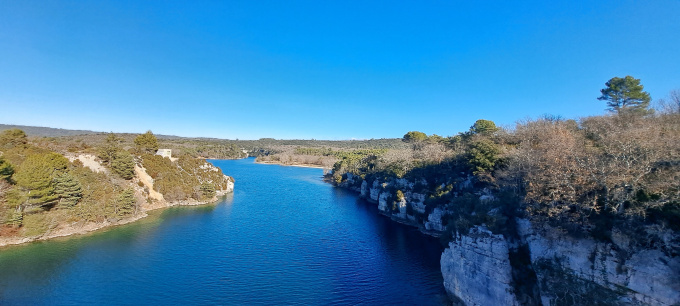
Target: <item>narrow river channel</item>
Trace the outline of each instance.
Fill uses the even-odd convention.
[[[446,301],[439,264],[442,248],[437,239],[423,235],[416,229],[396,223],[377,213],[376,205],[360,200],[357,195],[322,182],[320,169],[255,164],[253,158],[240,160],[211,160],[214,164],[236,179],[235,192],[217,203],[198,207],[176,207],[157,212],[135,223],[87,235],[34,243],[0,249],[0,305],[81,304],[176,304],[355,305],[361,304],[374,305],[440,305]]]

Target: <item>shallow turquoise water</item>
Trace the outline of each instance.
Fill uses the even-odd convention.
[[[323,183],[319,169],[254,164],[252,159],[210,161],[236,179],[235,193],[214,205],[170,208],[132,224],[93,234],[0,249],[0,304],[18,305],[63,304],[269,304],[329,305],[385,304],[434,305],[443,303],[446,299],[439,268],[439,259],[442,249],[437,240],[423,235],[415,229],[398,224],[378,214],[374,204],[366,203],[355,194]]]

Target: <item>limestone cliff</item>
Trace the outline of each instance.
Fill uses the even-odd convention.
[[[509,245],[502,235],[495,235],[481,226],[470,230],[469,234],[457,237],[442,254],[440,263],[445,287],[451,297],[462,302],[467,305],[519,305],[513,292],[512,273],[509,257]]]
[[[644,246],[632,243],[630,238],[618,232],[613,233],[611,242],[602,242],[588,236],[577,238],[551,226],[534,224],[530,219],[512,219],[508,222],[515,225],[495,233],[484,226],[472,226],[466,234],[454,236],[441,257],[441,267],[445,288],[452,299],[467,305],[586,305],[596,302],[603,305],[680,305],[680,257],[677,252],[679,241],[676,233],[668,230],[662,234],[664,241]],[[447,226],[451,219],[450,204],[433,204],[426,201],[426,195],[417,191],[415,186],[423,182],[409,182],[403,179],[378,180],[364,180],[358,176],[351,176],[338,185],[360,192],[361,196],[371,202],[376,203],[379,211],[397,221],[419,227],[425,233],[437,236],[448,230]],[[463,180],[448,190],[458,197],[465,190],[483,204],[498,200],[493,193],[485,189],[474,191],[469,180]],[[487,214],[491,216],[496,213],[493,209]],[[666,249],[661,245],[674,245]]]
[[[565,303],[586,303],[592,300],[596,300],[611,304],[675,305],[680,303],[680,257],[664,253],[660,248],[645,248],[629,244],[629,238],[619,233],[613,236],[613,242],[600,242],[590,238],[574,238],[553,227],[534,224],[528,220],[518,220],[519,232],[531,251],[531,260],[539,280],[539,285],[543,304]]]

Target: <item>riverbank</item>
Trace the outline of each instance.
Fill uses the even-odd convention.
[[[264,162],[260,161],[257,161],[254,163],[261,164],[275,165],[286,166],[298,167],[309,168],[313,168],[326,170],[330,170],[330,168],[327,168],[322,166],[310,164],[287,164],[279,162],[273,161],[268,161]]]
[[[6,247],[38,241],[43,241],[63,237],[83,235],[101,230],[129,224],[149,216],[148,212],[165,208],[180,206],[195,206],[213,204],[221,200],[228,194],[233,192],[233,186],[231,191],[222,191],[214,198],[208,201],[177,201],[158,205],[146,205],[142,211],[132,216],[118,220],[106,220],[102,222],[87,222],[79,221],[64,225],[62,224],[51,230],[43,234],[29,237],[0,237],[0,249]]]
[[[155,210],[146,217],[128,225],[113,227],[85,235],[60,238],[1,249],[0,258],[0,304],[16,305],[71,304],[223,304],[244,305],[297,304],[446,305],[446,295],[439,272],[439,258],[443,248],[438,241],[376,214],[365,205],[358,205],[356,195],[319,182],[320,170],[300,167],[271,167],[254,164],[253,159],[243,160],[216,160],[211,162],[236,179],[238,187],[218,203],[191,207],[183,206]]]
[[[32,153],[45,148],[40,147],[20,146],[0,153],[9,159],[4,164],[12,163],[10,169],[13,179],[0,180],[0,247],[87,233],[114,226],[127,224],[146,217],[151,210],[176,206],[192,206],[213,203],[226,194],[233,192],[234,180],[212,164],[203,160],[182,157],[173,159],[147,154],[133,155],[119,147],[116,156],[127,156],[125,160],[110,164],[93,154],[85,153],[63,153],[56,152]],[[32,198],[32,193],[45,194],[42,199]],[[31,184],[31,180],[46,182],[42,185]],[[51,169],[39,173],[36,169]]]

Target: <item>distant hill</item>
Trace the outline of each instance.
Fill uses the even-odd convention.
[[[17,128],[23,130],[28,136],[41,137],[61,137],[68,136],[91,135],[105,134],[109,132],[100,132],[88,130],[74,130],[57,128],[43,127],[32,126],[0,124],[0,132],[5,130]],[[159,135],[154,135],[160,139],[182,139],[186,137],[175,136],[173,135]],[[115,133],[122,135],[135,135],[137,134],[131,133]]]
[[[15,125],[0,124],[0,131],[17,128],[23,130],[28,136],[47,137],[57,137],[66,136],[85,135],[98,134],[103,133],[87,130],[72,130],[56,128],[42,127],[31,126]]]

